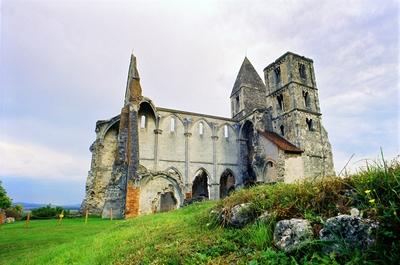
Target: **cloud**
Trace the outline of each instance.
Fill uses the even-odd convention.
[[[0,140],[0,176],[9,176],[36,179],[59,180],[75,180],[82,181],[86,176],[81,174],[87,171],[88,165],[85,160],[80,157],[50,149],[44,146],[28,143],[12,142]]]

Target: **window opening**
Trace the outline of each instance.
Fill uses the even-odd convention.
[[[144,115],[141,116],[141,120],[140,125],[141,123],[141,128],[145,128],[146,126],[146,116]]]
[[[199,125],[199,134],[202,135],[203,135],[204,131],[204,127],[203,122],[200,122]]]
[[[171,118],[170,123],[170,132],[174,132],[175,130],[175,119],[173,118]]]
[[[310,108],[310,100],[309,93],[305,91],[303,91],[303,93],[304,103],[306,108]]]
[[[304,64],[300,63],[299,64],[299,72],[300,76],[302,79],[306,79],[306,68]]]
[[[228,126],[226,125],[224,125],[224,137],[227,138],[229,137],[228,128]]]
[[[312,119],[310,119],[306,118],[306,120],[307,126],[309,131],[313,131],[314,130],[313,126],[313,122]]]
[[[277,66],[274,70],[276,83],[279,83],[281,80],[281,71],[279,66]]]
[[[284,136],[285,134],[284,126],[282,124],[280,127],[281,135]]]
[[[285,109],[284,108],[283,97],[282,93],[281,95],[278,95],[277,98],[278,103],[280,111],[281,110]]]

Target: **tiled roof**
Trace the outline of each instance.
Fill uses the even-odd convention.
[[[273,132],[265,131],[258,131],[260,135],[261,135],[275,144],[282,150],[289,153],[302,153],[303,151],[288,141],[277,134]]]

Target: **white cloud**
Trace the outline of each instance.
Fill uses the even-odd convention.
[[[12,142],[0,140],[0,176],[31,178],[36,179],[41,179],[58,180],[62,181],[67,180],[80,180],[85,179],[88,166],[85,159],[69,154],[50,149],[44,146],[28,143]]]

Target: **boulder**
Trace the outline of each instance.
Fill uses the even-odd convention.
[[[14,223],[15,222],[15,218],[13,217],[8,217],[5,219],[5,223],[10,224],[10,223]]]
[[[368,219],[364,219],[357,216],[345,215],[340,215],[335,217],[329,218],[326,222],[323,229],[321,229],[319,233],[321,241],[327,243],[324,249],[325,252],[335,252],[340,253],[340,248],[353,249],[357,248],[360,249],[366,249],[375,243],[375,240],[373,236],[373,230],[378,227],[378,223],[372,221]]]
[[[230,211],[223,210],[223,218],[227,225],[232,227],[241,228],[253,220],[253,215],[250,209],[250,207],[251,203],[242,203],[244,204],[240,204],[236,205],[230,209]]]
[[[281,220],[276,224],[273,237],[275,246],[282,250],[286,252],[290,252],[299,248],[307,241],[311,239],[313,234],[312,229],[310,224],[307,220],[303,219],[298,219],[294,218],[289,220]]]

